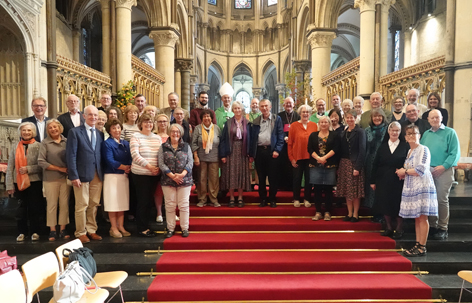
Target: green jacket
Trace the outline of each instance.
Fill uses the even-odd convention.
[[[221,107],[216,110],[215,111],[216,118],[218,127],[221,129],[223,129],[226,121],[234,116],[234,113],[232,112],[226,112],[224,108],[225,107]]]

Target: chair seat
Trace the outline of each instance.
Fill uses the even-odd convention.
[[[97,292],[92,294],[86,291],[82,297],[77,303],[103,303],[108,298],[109,294],[108,290],[102,289],[98,289],[98,291]],[[56,302],[53,297],[49,302],[50,303],[54,303]]]
[[[467,270],[463,270],[458,273],[458,275],[459,277],[466,281],[470,283],[472,283],[472,271]]]
[[[117,288],[125,281],[128,276],[128,273],[124,271],[111,271],[109,272],[102,272],[96,273],[94,279],[98,286],[102,288]]]

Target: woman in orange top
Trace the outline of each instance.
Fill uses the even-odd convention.
[[[313,122],[309,121],[309,119],[312,113],[312,108],[305,104],[298,109],[298,113],[301,117],[299,121],[292,123],[290,127],[288,139],[288,155],[292,165],[294,167],[293,174],[293,202],[295,207],[300,207],[300,197],[302,176],[305,175],[305,180],[304,203],[305,207],[310,207],[311,186],[309,180],[309,166],[310,156],[307,151],[308,141],[310,134],[317,131],[317,124]]]

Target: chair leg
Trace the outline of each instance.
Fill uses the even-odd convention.
[[[123,303],[124,303],[124,298],[123,296],[121,284],[118,289],[108,301],[105,302],[108,303],[119,293],[117,292],[119,292],[121,296],[122,302]]]
[[[465,281],[466,280],[463,280],[463,284],[462,285],[459,299],[458,303],[462,302],[461,301],[461,299],[464,287]]]

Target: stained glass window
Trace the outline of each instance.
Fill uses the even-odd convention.
[[[252,8],[252,0],[235,0],[235,8],[238,9],[248,9]]]
[[[86,29],[84,28],[82,28],[82,34],[83,52],[83,63],[84,65],[88,65],[88,56],[89,58],[88,51],[88,33]]]
[[[268,0],[268,6],[271,6],[277,4],[278,1],[276,0]]]
[[[247,113],[249,113],[250,109],[250,101],[251,101],[249,93],[243,90],[244,91],[240,91],[236,96],[236,101],[240,101],[243,104],[244,108],[243,110]]]
[[[398,29],[395,34],[395,43],[394,62],[394,71],[398,71],[400,68],[400,58],[399,60],[400,54],[400,32]]]
[[[215,5],[217,5],[216,0],[208,0],[208,4]]]

